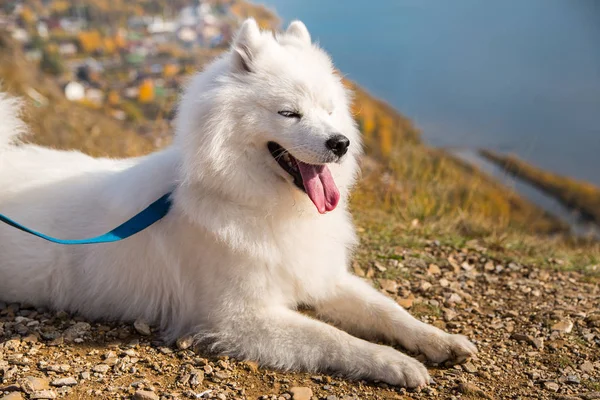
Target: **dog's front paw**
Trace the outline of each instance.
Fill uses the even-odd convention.
[[[459,363],[474,355],[478,352],[477,348],[466,336],[455,334],[450,334],[436,329],[431,331],[423,333],[417,338],[412,350],[422,354],[430,361],[436,363],[440,363],[448,361],[456,363]]]
[[[415,388],[424,386],[429,384],[431,379],[425,366],[417,360],[399,352],[391,348],[386,348],[386,350],[378,354],[376,363],[371,368],[371,379],[381,381],[393,385],[401,386],[409,388]]]

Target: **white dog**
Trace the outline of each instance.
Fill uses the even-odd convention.
[[[18,117],[18,104],[5,96],[0,97],[0,212],[37,231],[67,239],[91,237],[114,228],[172,189],[173,207],[165,218],[137,235],[117,243],[80,246],[53,245],[0,223],[0,300],[68,310],[93,319],[147,320],[159,327],[167,341],[189,334],[219,353],[252,360],[273,368],[329,371],[352,378],[376,380],[409,387],[425,386],[431,378],[422,363],[391,348],[360,339],[385,339],[436,362],[465,359],[477,350],[464,336],[449,334],[415,319],[393,301],[347,271],[350,257],[356,239],[347,205],[349,191],[357,173],[360,138],[349,109],[349,96],[327,55],[312,43],[305,25],[294,21],[284,34],[261,32],[253,19],[245,21],[229,51],[192,80],[179,105],[174,143],[168,148],[145,157],[124,160],[96,159],[82,154],[14,143],[25,129]],[[340,328],[303,315],[295,310],[298,305],[312,305],[320,317]]]

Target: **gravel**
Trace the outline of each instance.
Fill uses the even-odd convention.
[[[323,374],[283,373],[261,368],[255,362],[243,362],[223,357],[212,357],[193,351],[193,337],[181,337],[172,348],[160,342],[146,323],[140,320],[133,324],[87,321],[77,316],[19,304],[0,304],[0,400],[37,399],[213,399],[324,400],[377,399],[448,399],[471,398],[520,399],[600,399],[600,291],[597,283],[576,272],[559,272],[511,261],[489,258],[485,249],[478,246],[448,247],[432,242],[422,250],[407,250],[395,248],[377,249],[382,253],[395,255],[391,260],[379,257],[378,262],[355,262],[352,267],[356,274],[371,281],[420,319],[453,333],[467,334],[478,346],[480,354],[460,365],[428,366],[435,383],[428,387],[413,391],[373,382],[354,382]]]

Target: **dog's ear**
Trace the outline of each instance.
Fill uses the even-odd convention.
[[[256,22],[253,18],[250,18],[245,20],[237,33],[232,46],[234,67],[241,71],[252,72],[252,62],[259,46],[261,35],[260,30]]]
[[[295,37],[300,40],[306,44],[311,45],[311,37],[305,24],[300,21],[296,20],[291,22],[286,31],[286,34]]]

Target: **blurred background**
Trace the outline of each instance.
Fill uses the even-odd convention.
[[[374,208],[393,216],[398,226],[464,238],[530,238],[591,245],[600,237],[600,123],[600,3],[594,0],[461,1],[375,0],[368,2],[356,0],[267,0],[252,2],[240,0],[71,0],[0,1],[0,75],[4,90],[27,98],[27,119],[34,133],[29,140],[59,148],[75,148],[94,155],[128,156],[146,153],[170,144],[178,94],[190,75],[225,50],[242,19],[253,16],[264,29],[279,29],[293,19],[303,19],[316,42],[328,51],[356,95],[353,110],[366,142],[363,178],[352,201],[359,218],[375,222]]]

